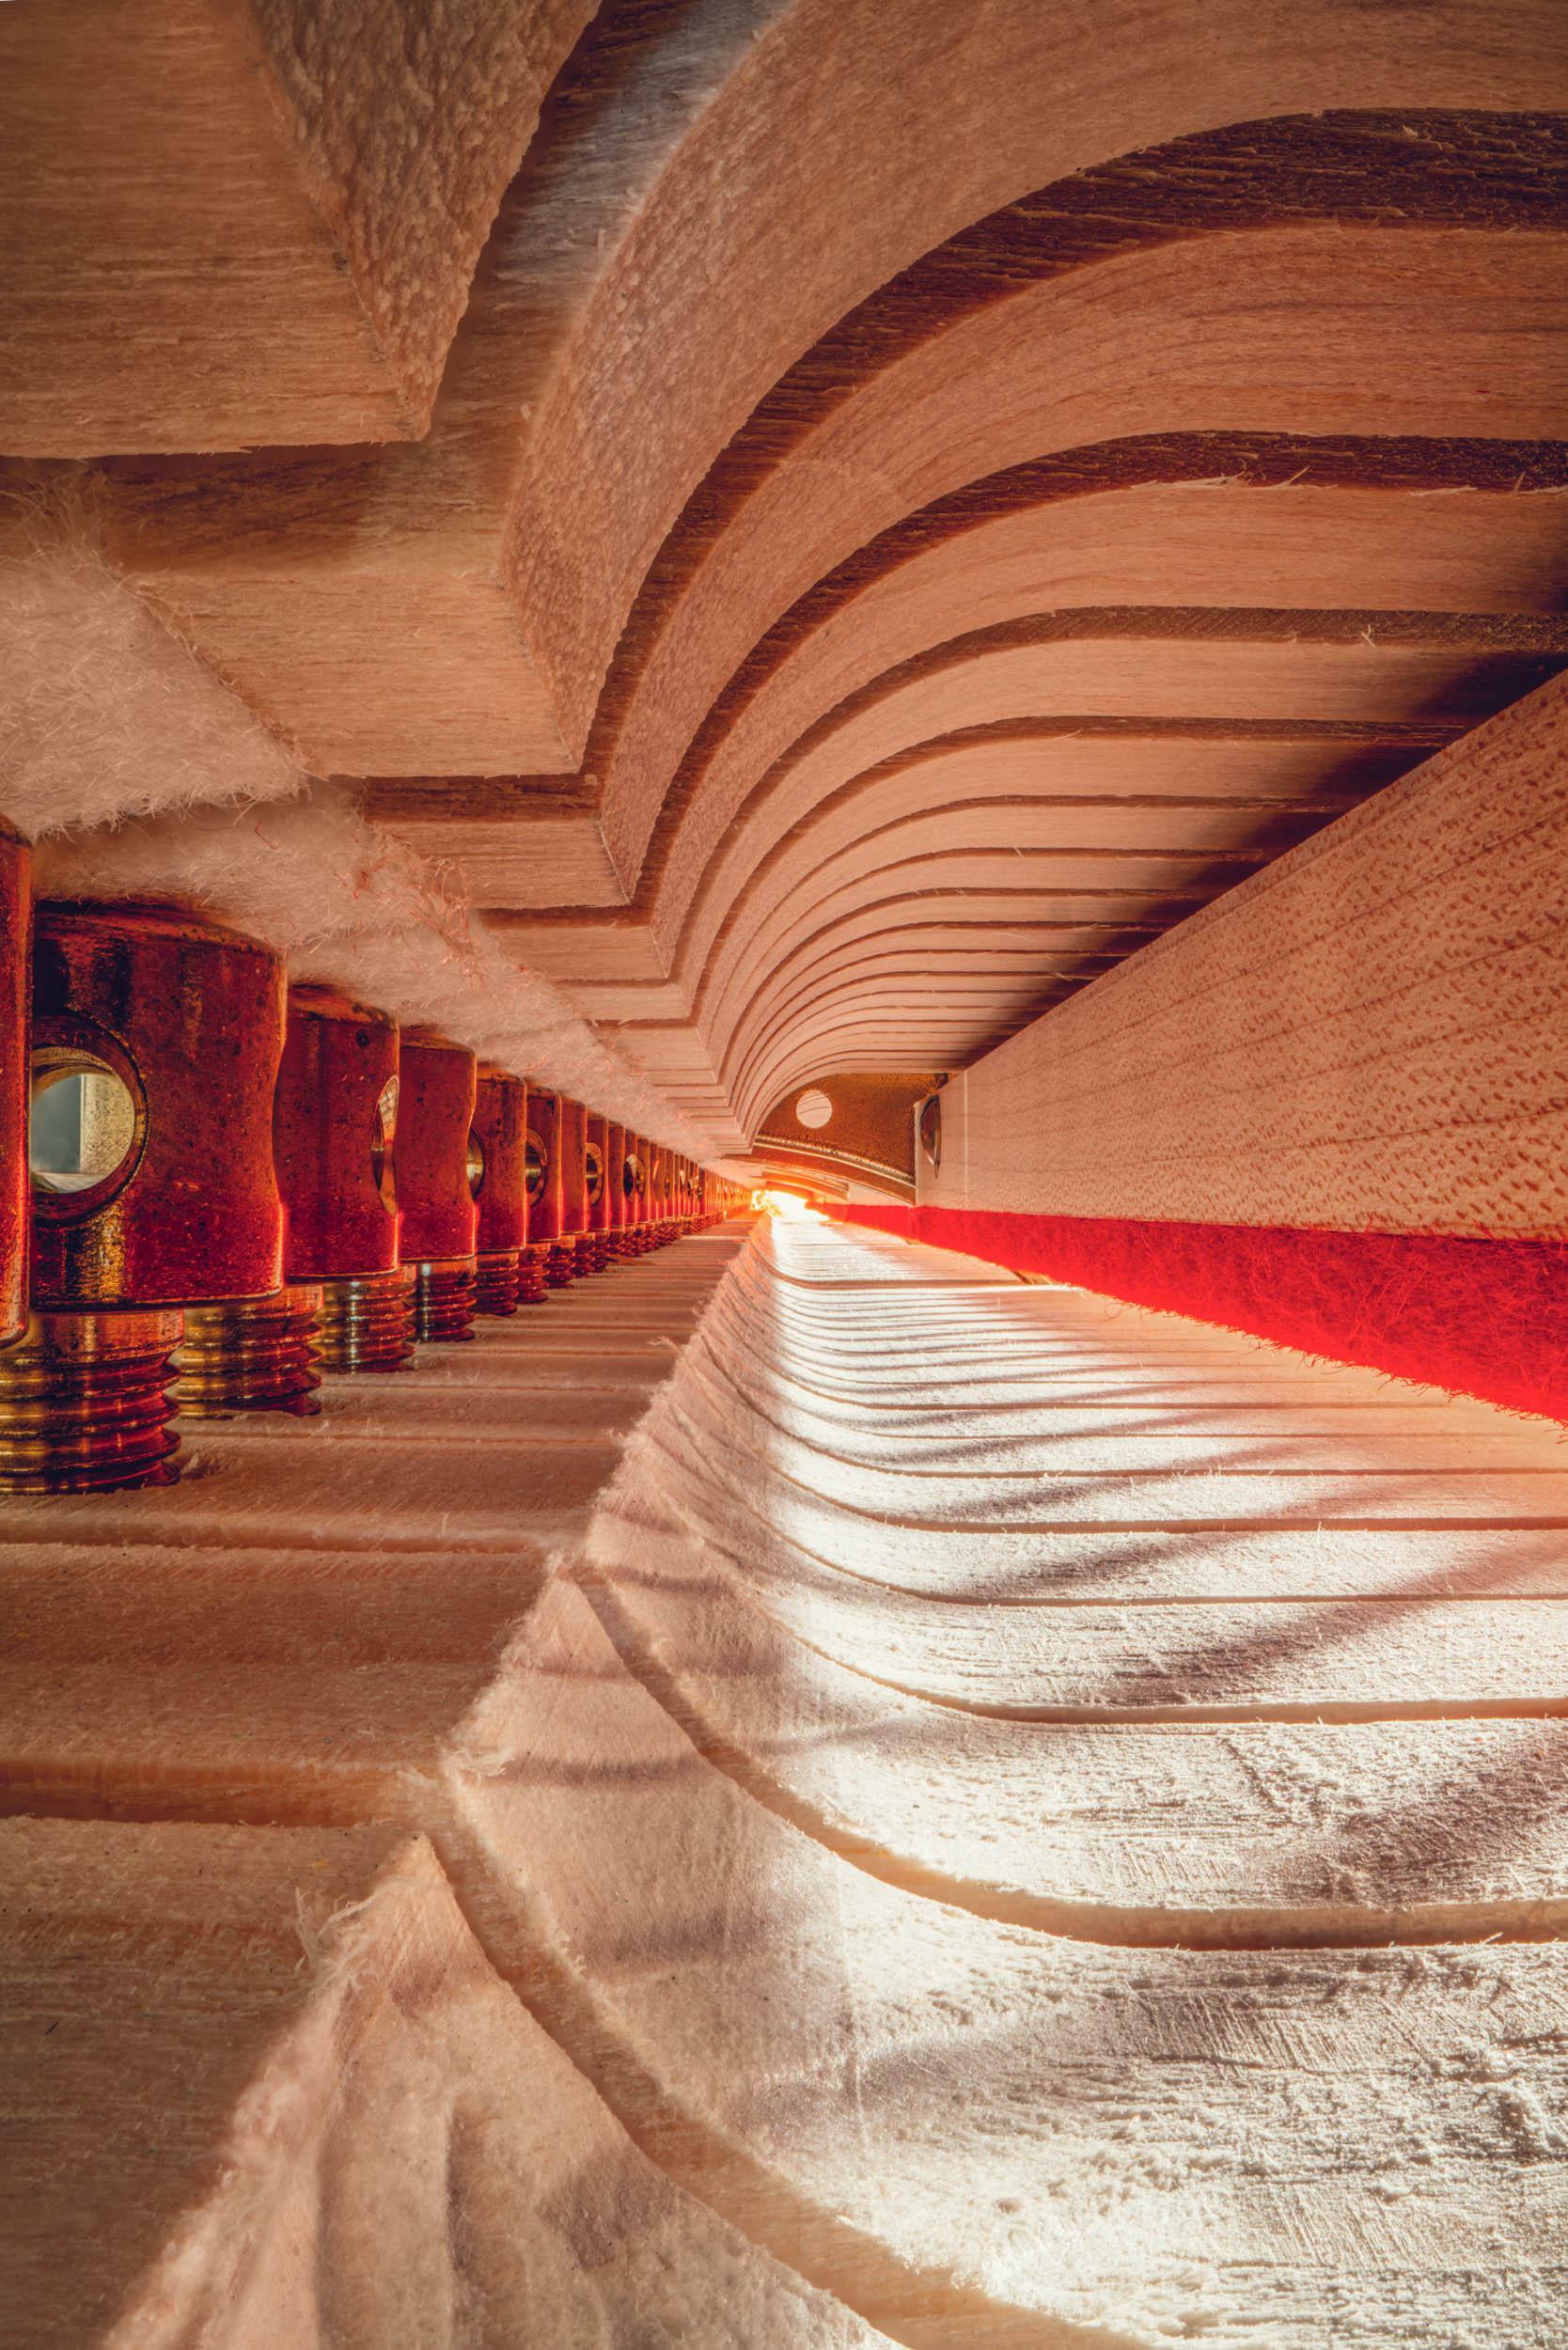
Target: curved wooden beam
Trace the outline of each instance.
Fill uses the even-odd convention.
[[[1552,450],[1435,449],[1420,441],[1329,450],[1296,439],[1266,444],[1201,435],[1194,442],[1116,445],[979,484],[890,534],[798,607],[757,655],[757,670],[714,709],[685,766],[641,896],[667,945],[702,865],[759,784],[800,740],[889,672],[924,658],[951,636],[955,612],[975,631],[1084,605],[1294,611],[1306,637],[1313,609],[1412,612],[1558,611],[1563,593],[1566,503],[1517,497],[1513,487],[1533,460],[1553,485],[1563,468]],[[933,672],[931,729],[1015,713],[969,706],[960,722],[941,715],[949,689],[945,668]],[[1139,710],[1199,716],[1215,713],[1178,687],[1168,703],[1145,697]],[[1254,703],[1242,715],[1326,715],[1292,703]],[[1382,479],[1378,487],[1341,486],[1331,478],[1338,471]],[[1420,493],[1491,486],[1493,494],[1459,499]],[[1105,705],[1082,694],[1070,706],[1087,715]]]
[[[52,458],[416,438],[424,433],[486,235],[536,123],[542,96],[591,11],[591,0],[542,0],[478,11],[461,0],[422,0],[416,13],[344,0],[88,0],[69,9],[21,4],[0,16],[0,452]]]
[[[981,217],[1086,166],[1222,127],[1341,107],[1517,112],[1568,103],[1550,0],[1510,0],[1508,23],[1479,35],[1462,0],[1424,11],[1418,39],[1391,10],[1345,18],[1342,0],[1309,0],[1261,37],[1250,0],[1224,0],[1237,28],[1207,28],[1224,65],[1200,95],[1177,70],[1188,35],[1145,0],[1055,11],[1044,28],[1031,0],[992,0],[955,27],[945,0],[921,0],[900,14],[901,75],[918,99],[895,102],[882,41],[839,0],[762,0],[743,32],[717,0],[701,0],[677,17],[607,15],[583,40],[496,226],[427,446],[340,465],[310,457],[122,481],[123,556],[219,669],[302,743],[317,770],[361,775],[570,772],[578,764],[601,686],[642,582],[689,499],[756,405],[805,351],[876,289]],[[426,691],[407,692],[405,647],[418,643]],[[197,509],[219,488],[227,527],[210,531]],[[1137,68],[1112,57],[1121,18]]]
[[[1133,250],[1046,277],[932,335],[846,397],[777,462],[714,534],[647,653],[613,740],[594,739],[588,763],[600,779],[606,839],[620,869],[635,880],[659,826],[662,806],[712,715],[732,713],[760,666],[749,659],[794,604],[885,535],[952,494],[1054,453],[1162,436],[1229,432],[1374,438],[1552,437],[1568,419],[1559,352],[1568,312],[1568,240],[1545,231],[1522,236],[1445,228],[1360,228],[1334,221],[1210,235]]]

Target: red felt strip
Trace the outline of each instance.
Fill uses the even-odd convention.
[[[1022,1272],[1035,1272],[1138,1305],[1169,1310],[1330,1358],[1474,1395],[1513,1408],[1568,1422],[1568,1242],[1030,1214],[930,1208],[832,1206],[835,1216],[964,1253]]]

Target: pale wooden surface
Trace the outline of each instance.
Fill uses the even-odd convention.
[[[384,2248],[386,2302],[419,2324],[417,2240],[445,2171],[445,2095],[432,2094],[443,2051],[421,2048],[479,1983],[493,2004],[503,1997],[473,1948],[429,1848],[394,1830],[276,1831],[13,1820],[0,1824],[6,1897],[0,1948],[7,2027],[0,2110],[8,2193],[0,2203],[8,2342],[35,2350],[103,2340],[126,2347],[180,2341],[242,2345],[308,2341],[339,2288],[330,2273],[348,2164],[380,2167],[383,2191],[404,2205],[407,2229]],[[399,2137],[369,2145],[351,2123],[367,2074],[412,2111]]]
[[[1563,686],[1560,682],[1306,844],[965,1072],[945,1105],[944,1169],[923,1193],[934,1204],[1056,1213],[1548,1237],[1568,1230],[1563,1177],[1564,1110],[1552,1076],[1565,990],[1560,881],[1568,786],[1562,740]]]
[[[961,1911],[851,1865],[699,1759],[660,1705],[625,1674],[583,1598],[557,1585],[532,1617],[530,1649],[514,1653],[516,1742],[508,1774],[471,1784],[468,1808],[491,1948],[530,1977],[539,2009],[574,2059],[707,2194],[821,2273],[827,2264],[883,2327],[906,2343],[1025,2343],[1074,2325],[1103,2325],[1116,2342],[1185,2330],[1232,2344],[1440,2339],[1464,2308],[1476,2342],[1549,2342],[1560,2296],[1563,1966],[1557,1946],[1337,1952],[1129,1950],[1063,1939]]]
[[[889,1577],[873,1515],[821,1501],[809,1555],[789,1540],[811,1444],[753,1416],[745,1384],[807,1371],[873,1454],[879,1388],[907,1418],[926,1375],[967,1362],[973,1391],[938,1407],[983,1435],[989,1364],[1050,1394],[1101,1352],[1123,1376],[1102,1393],[1099,1455],[1074,1472],[1086,1518],[1121,1524],[1116,1443],[1136,1378],[1179,1416],[1184,1385],[1223,1412],[1329,1417],[1278,1443],[1372,1462],[1381,1440],[1432,1447],[1463,1476],[1471,1434],[1512,1459],[1513,1478],[1555,1477],[1556,1433],[1151,1316],[1132,1316],[875,1236],[776,1228],[777,1273],[754,1254],[726,1285],[596,1518],[582,1589],[547,1591],[494,1694],[491,1736],[514,1760],[463,1788],[476,1902],[564,2044],[684,2177],[841,2280],[904,2342],[1034,2342],[1078,2323],[1131,2342],[1196,2331],[1224,2342],[1551,2342],[1564,2280],[1554,2251],[1563,2201],[1560,1954],[1491,1938],[1560,1933],[1565,1911],[1561,1728],[1529,1701],[1518,1719],[1399,1720],[1372,1665],[1366,1721],[1272,1724],[1255,1672],[1231,1673],[1235,1721],[1167,1725],[1147,1701],[1129,1721],[1000,1722],[964,1698],[939,1706],[887,1684],[911,1623],[950,1666],[973,1562],[964,1535],[932,1525],[923,1574]],[[1440,1518],[1407,1540],[1419,1563],[1400,1614],[1426,1626],[1424,1669],[1494,1673],[1496,1608],[1447,1599]],[[1342,1634],[1343,1593],[1401,1573],[1388,1535],[1355,1541],[1337,1586],[1331,1528],[1300,1600],[1307,1638],[1266,1660],[1298,1692]],[[1191,1593],[1231,1561],[1237,1543],[1175,1518],[1140,1563],[1165,1605],[1141,1613],[1203,1627],[1215,1611]],[[1002,1611],[1095,1654],[1116,1609],[1058,1600]],[[815,1638],[821,1586],[865,1608],[865,1636],[849,1659]],[[1527,1589],[1562,1592],[1560,1565],[1520,1558],[1506,1510],[1491,1542]],[[1291,1581],[1266,1506],[1243,1550],[1266,1590]],[[1526,1665],[1540,1687],[1562,1688],[1559,1598]],[[1213,1689],[1217,1661],[1196,1652],[1170,1672],[1190,1705]],[[1541,2021],[1543,2073],[1521,2074],[1514,1998]],[[1252,1479],[1287,1511],[1297,1474],[1289,1460]],[[1504,2283],[1470,2230],[1511,2237]],[[1473,2082],[1504,2074],[1495,2104]]]
[[[1247,2350],[1469,2341],[1481,2350],[1548,2350],[1565,2288],[1564,1754],[1561,1534],[1519,1523],[1511,1494],[1560,1480],[1555,1432],[869,1234],[784,1227],[739,1259],[722,1235],[648,1258],[392,1381],[337,1385],[338,1428],[219,1431],[199,1510],[150,1494],[143,1539],[9,1512],[0,1717],[17,1801],[133,1819],[79,1833],[228,1837],[246,1883],[289,1837],[423,1831],[463,1922],[452,1963],[509,1985],[377,2025],[361,2060],[338,2068],[321,2185],[256,2205],[270,2225],[305,2232],[354,2342],[403,2350],[410,2310],[443,2310],[454,2350],[510,2338],[769,2350],[886,2340],[920,2350],[1202,2337]],[[1493,1497],[1488,1521],[1301,1523],[1291,1497],[1325,1479],[1438,1495],[1466,1480]],[[376,1544],[362,1514],[361,1463],[449,1514],[446,1536]],[[262,2333],[205,2336],[227,2350],[314,2344],[306,2283]],[[1076,1532],[997,1520],[1056,1477],[1075,1493]],[[1247,1523],[1180,1508],[1184,1486],[1246,1484]],[[246,1497],[239,1543],[213,1547],[224,1486]],[[622,1461],[597,1506],[570,1480]],[[1129,1532],[1124,1493],[1137,1485],[1154,1514]],[[361,2248],[403,2226],[391,2268]],[[882,1486],[925,1498],[888,1518]],[[439,2157],[456,2201],[426,2195]]]
[[[315,755],[347,773],[556,774],[577,766],[596,695],[638,588],[693,489],[780,373],[848,308],[984,212],[1104,160],[1220,124],[1336,107],[1549,108],[1562,79],[1550,8],[1519,0],[1505,38],[1480,39],[1456,0],[1412,26],[1343,17],[1330,0],[1271,25],[1262,48],[1244,0],[1211,28],[1202,92],[1191,85],[1185,18],[1144,0],[1043,28],[1029,0],[1002,0],[959,28],[937,0],[902,11],[899,102],[867,19],[824,0],[772,0],[743,22],[717,7],[591,30],[571,75],[575,103],[558,108],[503,207],[426,447],[339,475],[307,466],[287,484],[265,480],[232,547],[205,550],[205,590],[150,539],[143,552],[210,661]],[[405,696],[387,631],[415,622],[423,598],[431,617],[419,697]],[[488,687],[463,648],[483,628],[497,669]],[[295,559],[280,567],[265,522],[294,522]]]
[[[517,958],[563,980],[638,1071],[639,1119],[686,1113],[711,1153],[744,1152],[773,1101],[834,1071],[961,1067],[1333,816],[1552,674],[1563,656],[1560,43],[1552,0],[1378,8],[1230,0],[1198,28],[1163,0],[1041,15],[1029,0],[908,0],[892,75],[873,0],[588,8],[577,0],[17,0],[0,28],[14,185],[0,292],[0,449],[44,458],[96,629],[85,643],[35,549],[8,586],[0,739],[43,737],[129,888],[246,895],[234,827],[227,884],[189,822],[131,838],[128,813],[243,797],[271,751],[269,791],[368,784],[370,865],[413,845],[448,867],[424,880],[503,916]],[[543,1050],[561,1015],[481,952],[457,979],[435,935],[448,1013],[478,1046],[503,995]],[[329,932],[312,889],[272,859],[235,916],[288,946]],[[250,742],[238,768],[215,734],[169,758],[170,658]],[[408,966],[348,916],[335,921],[323,976],[394,992]],[[988,729],[1083,728],[1121,759],[1012,753]],[[581,1036],[572,1092],[615,1085]]]
[[[340,1821],[416,1811],[540,1585],[553,1549],[579,1540],[588,1512],[734,1245],[716,1237],[649,1258],[502,1323],[481,1322],[473,1344],[420,1351],[416,1369],[389,1377],[326,1380],[320,1420],[260,1417],[187,1427],[189,1465],[179,1485],[130,1497],[8,1499],[0,1525],[0,1764],[9,1809],[37,1805],[149,1816]]]
[[[1363,227],[1341,221],[1174,240],[1049,274],[974,312],[957,314],[863,379],[777,461],[755,496],[731,512],[635,680],[604,783],[606,819],[616,832],[645,838],[656,820],[659,800],[703,716],[752,644],[806,591],[876,534],[935,499],[1047,451],[1139,435],[1242,428],[1278,432],[1550,431],[1561,388],[1546,329],[1554,239],[1509,240],[1454,229]],[[1520,365],[1505,384],[1484,372],[1465,374],[1460,354],[1501,334],[1513,341]],[[1346,305],[1349,280],[1361,279],[1365,300]],[[1295,346],[1289,369],[1278,364],[1281,339]],[[840,488],[830,501],[819,488],[829,478]],[[1412,510],[1402,528],[1427,526]],[[1455,308],[1456,276],[1469,281]]]
[[[77,0],[68,12],[23,0],[0,21],[0,120],[10,164],[0,278],[0,448],[34,456],[243,448],[260,444],[409,439],[427,430],[437,384],[497,201],[525,148],[544,90],[589,11],[584,0],[547,0],[477,13],[461,0],[423,0],[415,39],[396,10],[342,1],[261,0],[228,8],[208,0]]]
[[[1389,720],[1465,712],[1462,650],[1336,640],[1319,612],[1392,613],[1528,612],[1556,592],[1562,533],[1554,497],[1530,509],[1499,492],[1444,498],[1380,487],[1270,486],[1196,476],[1188,481],[1117,484],[1091,494],[1050,496],[1044,488],[1017,510],[959,515],[905,551],[788,648],[789,658],[736,715],[674,849],[656,919],[664,936],[677,928],[692,882],[741,807],[814,728],[889,671],[962,635],[1077,606],[1183,613],[1204,608],[1283,609],[1301,615],[1294,640],[1267,647],[1183,642],[1179,619],[1164,643],[1137,648],[1155,628],[1110,627],[1099,660],[1058,647],[1054,681],[1043,660],[1032,715],[1164,714],[1168,717]],[[935,734],[965,722],[964,647],[933,670],[925,704],[942,709]],[[884,715],[879,757],[902,746],[893,730],[907,706]],[[830,761],[818,755],[815,775],[831,778]],[[1140,680],[1139,659],[1159,664]]]
[[[1247,1936],[1309,1940],[1385,1933],[1389,1916],[1428,1912],[1413,1933],[1484,1913],[1537,1924],[1559,1914],[1568,1864],[1553,1794],[1568,1765],[1568,1576],[1559,1430],[1064,1289],[1022,1284],[957,1256],[881,1238],[786,1227],[735,1267],[595,1523],[591,1555],[617,1624],[698,1738],[735,1761],[748,1785],[913,1881],[925,1869],[985,1910],[1114,1938],[1147,1936],[1163,1910],[1174,1938]],[[919,1401],[923,1370],[938,1377],[962,1358],[971,1387]],[[1032,1380],[1034,1401],[996,1401],[985,1385]]]
[[[69,512],[65,593],[39,547],[16,557],[4,739],[47,743],[94,889],[254,890],[245,920],[378,995],[419,973],[459,1035],[573,1054],[568,1092],[622,1082],[548,991],[510,978],[427,868],[383,900],[397,844],[349,824],[352,915],[316,888],[353,783],[509,919],[507,950],[571,985],[642,1071],[729,1149],[784,1089],[845,1067],[949,1066],[1274,856],[1288,856],[951,1094],[945,1198],[965,1204],[1533,1234],[1563,1230],[1560,689],[1444,751],[1563,657],[1561,191],[1541,112],[1568,99],[1555,0],[1218,0],[1200,19],[1165,0],[903,0],[694,1],[599,10],[531,137],[537,103],[586,19],[581,0],[22,0],[0,14],[16,176],[0,446],[104,462],[44,471]],[[118,2350],[703,2350],[898,2341],[910,2350],[1207,2342],[1242,2350],[1557,2350],[1563,2274],[1562,1463],[1497,1418],[1135,1320],[883,1244],[808,1236],[730,1285],[596,1522],[593,1509],[721,1266],[727,1243],[652,1261],[404,1382],[352,1390],[323,1426],[202,1431],[185,1485],[131,1501],[16,1505],[0,1530],[0,1747],[14,1805],[71,1816],[8,1826],[48,1950],[71,1947],[92,2092],[42,2104],[43,2181],[9,2223],[68,2271],[87,2205],[103,2294],[143,2295]],[[363,1910],[358,1972],[293,1960],[292,1856],[370,1836],[332,1881]],[[187,2113],[177,2065],[116,2068],[114,1982],[138,2029],[203,2076]],[[423,1975],[389,1932],[381,1853],[429,1923]],[[292,2107],[265,2010],[323,2060]],[[1300,850],[1291,840],[1388,782],[1391,796]],[[168,2130],[122,2164],[121,2106]],[[277,2135],[245,2140],[244,2063]]]
[[[7,2342],[15,2350],[71,2350],[100,2341],[117,2350],[317,2350],[317,2345],[517,2344],[598,2350],[612,2342],[870,2350],[881,2338],[766,2259],[638,2154],[595,2095],[483,1959],[428,1844],[395,1829],[306,1830],[16,1820],[0,1823],[0,1989],[6,2022],[0,2111],[7,2189],[0,2202]]]
[[[371,814],[507,925],[517,958],[582,990],[577,1001],[714,1153],[744,1151],[775,1099],[834,1070],[958,1067],[1553,670],[1563,657],[1560,164],[1545,109],[1560,70],[1548,0],[1519,0],[1480,38],[1457,0],[1402,18],[1322,4],[1202,35],[1158,0],[1125,0],[1123,59],[1103,9],[1041,25],[1027,0],[995,0],[972,22],[930,0],[899,15],[908,100],[889,108],[878,10],[814,0],[585,13],[581,0],[384,2],[86,1],[96,39],[63,43],[44,0],[8,10],[24,195],[10,308],[15,446],[100,458],[86,476],[50,474],[99,577],[104,641],[87,653],[23,619],[4,675],[85,791],[115,865],[138,795],[198,804],[237,791],[225,756],[175,777],[150,694],[127,693],[119,734],[56,692],[59,674],[149,673],[132,624],[197,656],[202,683],[291,769],[368,787]],[[1081,791],[1043,754],[1009,761],[987,728],[1053,727],[1117,744]],[[213,885],[188,825],[169,825],[127,885],[189,894]],[[322,927],[276,876],[237,916],[290,939]],[[477,1045],[506,976],[492,964],[445,1006]],[[357,940],[334,939],[325,976],[394,988],[400,966],[364,967]],[[1213,745],[1216,776],[1173,791],[1172,744]]]
[[[649,2161],[492,1967],[454,1897],[450,1808],[435,1793],[537,1589],[552,1519],[538,1468],[594,1439],[595,1476],[660,1378],[733,1245],[719,1239],[625,1269],[611,1314],[585,1290],[394,1380],[330,1383],[337,1432],[247,1422],[219,1437],[226,1489],[242,1481],[247,1449],[271,1480],[270,1543],[229,1541],[170,1540],[166,1519],[123,1542],[147,1495],[51,1529],[48,1513],[7,1507],[1,1583],[7,1806],[111,1816],[0,1820],[0,2258],[8,2350],[490,2350],[538,2342],[557,2349],[873,2350],[881,2335],[774,2261]],[[356,1423],[378,1422],[381,1468],[424,1427],[456,1525],[474,1482],[458,1416],[511,1457],[511,1526],[498,1534],[482,1509],[439,1551],[364,1543],[353,1501],[321,1484],[291,1525],[283,1501],[312,1449],[356,1448]],[[409,1825],[423,1816],[437,1828],[446,1867]]]

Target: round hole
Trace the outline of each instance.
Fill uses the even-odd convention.
[[[527,1136],[525,1149],[525,1187],[528,1200],[535,1200],[541,1195],[547,1180],[549,1169],[549,1153],[542,1140],[531,1129]]]
[[[624,1195],[628,1199],[639,1198],[644,1190],[644,1175],[640,1161],[635,1154],[628,1152],[623,1162],[622,1172],[622,1183]]]
[[[603,1156],[596,1145],[590,1143],[585,1149],[585,1174],[586,1195],[589,1203],[597,1203],[604,1190],[604,1171]]]
[[[45,1044],[36,1048],[31,1057],[29,1161],[34,1190],[42,1197],[73,1198],[98,1190],[129,1173],[136,1153],[140,1124],[136,1098],[125,1078],[102,1058],[80,1046]]]
[[[486,1167],[485,1153],[482,1143],[476,1132],[471,1128],[468,1135],[466,1149],[466,1176],[471,1196],[478,1197],[483,1185]]]
[[[386,1080],[379,1095],[372,1113],[370,1152],[372,1179],[384,1207],[392,1214],[396,1209],[395,1184],[393,1170],[393,1149],[400,1095],[400,1078],[395,1074]]]
[[[809,1130],[820,1130],[829,1122],[833,1115],[833,1105],[829,1097],[819,1089],[809,1089],[798,1098],[794,1106],[794,1113],[798,1122]]]

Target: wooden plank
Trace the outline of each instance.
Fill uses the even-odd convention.
[[[0,1822],[0,1993],[8,2026],[0,2051],[0,2134],[8,2189],[0,2205],[8,2342],[15,2350],[72,2350],[88,2339],[142,2350],[280,2350],[285,2342],[598,2342],[635,2337],[651,2350],[689,2350],[694,2294],[714,2292],[729,2311],[712,2339],[741,2350],[743,2324],[783,2350],[874,2350],[880,2337],[761,2254],[649,2162],[485,1962],[427,1844],[394,1829],[274,1830],[31,1821]]]
[[[574,2060],[720,2208],[745,2207],[754,2231],[789,2234],[804,2262],[834,2262],[862,2308],[907,2342],[1026,2343],[1048,2326],[1099,2325],[1136,2339],[1172,2322],[1296,2346],[1323,2341],[1323,2309],[1350,2307],[1368,2340],[1444,2335],[1463,2296],[1475,2341],[1489,2350],[1550,2330],[1565,2182],[1555,2134],[1568,2097],[1560,2047],[1567,1962],[1557,1945],[1430,1951],[1129,1951],[1025,1931],[889,1886],[779,1818],[701,1759],[662,1706],[628,1675],[581,1595],[556,1585],[513,1653],[506,1709],[510,1766],[463,1790],[493,1941]],[[1434,2154],[1409,2192],[1412,2140]]]
[[[85,0],[71,12],[23,5],[0,19],[0,145],[10,160],[0,247],[0,446],[12,453],[58,457],[412,439],[422,433],[495,204],[519,160],[544,89],[588,12],[581,0],[550,0],[478,30],[450,0],[430,0],[417,46],[401,39],[395,21],[333,1],[267,0],[235,10],[203,0]]]
[[[512,1626],[533,1601],[553,1546],[580,1539],[587,1515],[648,1395],[669,1374],[697,1302],[719,1277],[736,1244],[712,1236],[614,1275],[609,1323],[589,1284],[576,1285],[510,1324],[483,1323],[473,1345],[421,1350],[417,1367],[396,1377],[328,1380],[321,1419],[300,1422],[265,1415],[189,1429],[191,1463],[180,1485],[131,1496],[8,1500],[0,1550],[0,1781],[5,1808],[272,1821],[431,1816],[438,1773],[484,1698]]]
[[[929,1702],[824,1653],[770,1609],[770,1583],[639,1497],[635,1510],[603,1509],[593,1527],[585,1571],[591,1598],[631,1665],[712,1762],[764,1805],[883,1880],[994,1919],[1092,1941],[1275,1946],[1560,1935],[1568,1928],[1568,1848],[1560,1825],[1568,1767],[1568,1721],[1562,1719],[1190,1723],[1020,1721]]]

